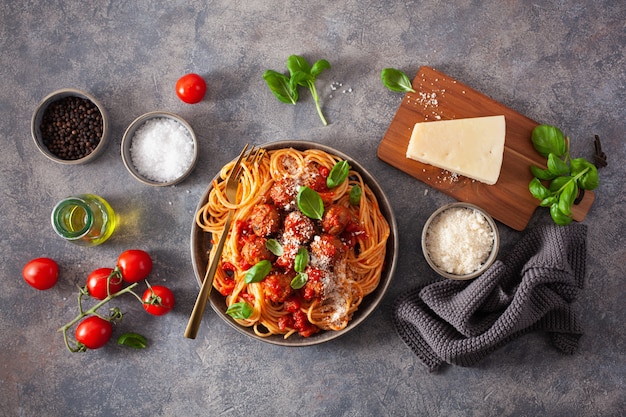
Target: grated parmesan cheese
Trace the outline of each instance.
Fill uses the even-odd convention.
[[[426,234],[426,248],[433,262],[444,271],[457,275],[465,275],[477,270],[488,258],[494,243],[494,234],[487,220],[479,211],[468,208],[451,208],[439,214],[431,223]]]
[[[156,118],[147,121],[136,131],[132,139],[130,151],[132,163],[140,174],[151,180],[159,182],[169,182],[183,175],[189,168],[193,162],[194,150],[193,140],[184,126],[175,120],[167,118]]]

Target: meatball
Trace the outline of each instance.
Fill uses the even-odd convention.
[[[348,208],[340,205],[330,205],[325,212],[322,221],[322,227],[325,232],[332,235],[337,235],[343,232],[346,227],[353,219],[352,214]]]
[[[322,193],[330,191],[327,186],[327,178],[329,173],[329,169],[316,163],[310,163],[305,170],[306,174],[303,180],[305,185],[314,190]]]
[[[313,267],[307,267],[307,273],[308,279],[305,285],[302,289],[302,295],[305,300],[311,300],[315,298],[319,298],[323,297],[324,286],[321,279],[324,273],[323,271],[317,268]]]
[[[319,262],[324,263],[328,262],[333,263],[346,252],[343,244],[340,239],[336,236],[328,234],[323,234],[313,240],[310,245],[311,253]]]
[[[260,282],[265,296],[273,302],[279,303],[287,300],[294,290],[291,287],[291,282],[295,275],[295,273],[291,274],[283,273],[272,273],[266,277]]]
[[[270,189],[269,194],[270,197],[276,206],[284,210],[289,210],[293,208],[295,200],[297,193],[297,188],[293,179],[286,178],[275,182]]]
[[[283,245],[283,254],[276,259],[276,265],[286,269],[293,269],[296,255],[300,247],[301,246],[297,243],[292,242],[288,242]]]
[[[315,232],[315,227],[313,221],[299,211],[295,211],[288,213],[284,220],[284,241],[301,244],[307,243],[313,236]]]
[[[280,214],[275,206],[271,204],[258,204],[253,209],[249,219],[250,225],[253,231],[257,236],[264,237],[275,234],[279,231],[281,224]]]
[[[265,238],[254,235],[251,235],[245,240],[243,245],[241,251],[242,256],[245,262],[250,265],[254,265],[259,262],[263,260],[268,260],[272,261],[274,259],[274,255],[267,249],[266,244],[267,240]]]

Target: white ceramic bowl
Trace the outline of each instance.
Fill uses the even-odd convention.
[[[458,202],[445,205],[436,210],[429,218],[423,227],[421,241],[422,251],[425,258],[430,267],[440,275],[446,278],[456,280],[467,280],[475,278],[479,276],[483,273],[492,265],[496,258],[498,253],[500,240],[497,225],[493,219],[486,211],[475,205],[463,202]],[[447,210],[455,208],[464,208],[474,210],[480,213],[486,219],[487,223],[491,230],[493,235],[493,244],[488,256],[478,269],[461,275],[451,273],[441,268],[433,259],[428,249],[428,234],[430,226],[437,217]]]
[[[128,127],[123,136],[121,144],[121,153],[124,164],[131,175],[139,181],[145,184],[153,186],[170,186],[179,183],[189,176],[195,167],[198,155],[198,142],[195,134],[192,128],[186,121],[176,114],[162,111],[155,111],[144,114],[135,119]],[[131,150],[136,132],[147,122],[155,119],[171,119],[178,123],[187,130],[189,136],[193,143],[193,154],[191,162],[184,172],[179,176],[171,180],[161,181],[149,178],[137,169],[133,161]]]

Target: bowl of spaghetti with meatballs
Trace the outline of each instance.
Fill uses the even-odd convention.
[[[221,233],[228,233],[214,279],[209,301],[214,311],[235,329],[251,337],[277,345],[302,346],[318,344],[341,336],[361,323],[374,311],[388,288],[397,260],[397,227],[390,204],[378,183],[357,161],[334,149],[314,142],[284,141],[262,145],[263,156],[253,161],[244,161],[236,203],[230,204],[225,194],[225,180],[235,164],[234,160],[225,165],[214,178],[199,202],[192,228],[191,247],[194,272],[199,283],[203,280]],[[230,210],[233,215],[230,230],[223,231]]]

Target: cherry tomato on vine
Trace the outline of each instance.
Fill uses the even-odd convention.
[[[112,332],[112,324],[108,321],[97,316],[90,316],[80,322],[76,329],[75,335],[77,342],[78,342],[84,345],[89,349],[97,349],[103,347],[110,339]]]
[[[41,257],[43,258],[40,258],[33,259],[26,263],[22,271],[23,279],[31,286],[39,290],[46,290],[52,288],[56,283],[58,279],[58,264],[53,259]]]
[[[195,104],[203,100],[206,90],[206,83],[200,75],[194,73],[190,73],[181,77],[176,83],[176,95],[184,102],[190,104]]]
[[[143,306],[148,313],[156,316],[160,316],[168,313],[174,307],[175,301],[173,292],[169,288],[162,286],[152,286],[144,292],[142,299],[144,303]]]
[[[91,272],[88,277],[86,286],[90,295],[99,300],[103,300],[110,294],[118,293],[123,287],[123,281],[120,275],[114,272],[114,269],[110,268],[100,268]],[[107,281],[108,283],[108,292],[107,289]]]
[[[136,249],[132,249],[124,252],[118,257],[117,264],[118,267],[121,272],[123,280],[129,283],[134,283],[145,279],[150,273],[152,269],[152,260],[149,254],[142,250]]]

